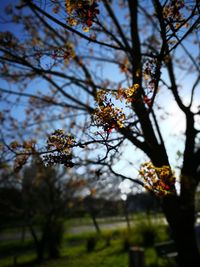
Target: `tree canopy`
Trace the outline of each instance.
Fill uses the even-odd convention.
[[[29,1],[23,0],[7,6],[2,21],[3,29],[0,36],[1,99],[3,103],[0,117],[2,125],[1,132],[1,164],[5,169],[9,160],[12,164],[14,156],[15,171],[19,171],[32,154],[40,155],[46,165],[62,164],[66,167],[86,166],[91,165],[99,178],[103,175],[108,176],[110,172],[124,179],[129,179],[145,187],[160,198],[161,204],[178,248],[180,266],[186,266],[194,261],[200,262],[194,232],[195,212],[194,199],[200,176],[199,118],[200,112],[198,104],[199,98],[199,32],[200,12],[199,1],[180,0],[114,1],[109,0],[53,1]],[[142,163],[137,177],[118,172],[114,166],[127,157],[123,150],[125,143],[143,152],[147,160]],[[171,119],[170,108],[176,106],[178,111],[174,116],[183,115],[184,125],[182,134],[173,129],[174,136],[168,140],[168,129]],[[133,165],[138,155],[133,149],[127,160]],[[177,159],[180,172],[177,176],[174,170]],[[180,184],[180,192],[174,187],[177,180]],[[181,223],[185,220],[185,226]]]

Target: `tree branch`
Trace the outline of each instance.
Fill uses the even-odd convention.
[[[107,47],[117,50],[122,50],[121,47],[119,47],[109,44],[99,41],[93,39],[69,26],[66,24],[65,24],[49,14],[36,5],[34,3],[27,0],[26,1],[27,5],[33,10],[34,9],[41,13],[42,14],[46,17],[60,26],[65,29],[90,42],[93,43],[101,45]]]

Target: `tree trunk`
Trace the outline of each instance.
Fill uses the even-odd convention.
[[[124,209],[124,213],[127,226],[128,231],[132,230],[131,229],[130,220],[129,219],[128,204],[127,199],[125,203],[123,201]]]
[[[97,232],[98,233],[102,232],[101,231],[96,219],[96,217],[91,211],[91,215],[93,223]]]
[[[195,232],[195,217],[194,202],[189,204],[189,202],[185,202],[186,200],[182,196],[169,196],[163,199],[162,205],[164,213],[166,217],[169,224],[172,236],[175,242],[178,254],[177,262],[179,267],[195,267],[200,266],[200,256],[197,243]],[[189,201],[189,196],[188,196],[186,201]],[[185,203],[185,205],[182,204]],[[190,200],[191,202],[191,197]]]
[[[174,235],[178,250],[178,262],[180,267],[184,267],[189,266],[193,267],[200,266],[200,257],[196,240],[194,227],[191,224],[187,218],[184,215],[182,224],[180,224],[179,229],[176,229],[176,236]]]
[[[125,213],[125,217],[128,231],[132,230],[131,229],[130,220],[129,219],[129,215],[127,211]]]
[[[32,225],[31,224],[29,225],[30,231],[31,233],[34,241],[37,257],[37,261],[39,262],[43,261],[44,257],[44,244],[43,240],[39,240],[35,231]]]
[[[37,242],[39,243],[35,243],[36,247],[37,257],[37,262],[42,262],[44,259],[44,243],[41,241]]]

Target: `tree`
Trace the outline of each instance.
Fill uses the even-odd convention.
[[[98,180],[98,172],[87,167],[84,169],[84,173],[78,173],[74,172],[71,176],[66,185],[67,189],[68,202],[71,207],[72,212],[78,216],[76,209],[81,207],[91,218],[94,228],[99,235],[101,231],[98,221],[98,216],[107,216],[111,214],[117,215],[119,212],[119,208],[118,208],[112,204],[116,201],[116,197],[119,202],[119,190],[120,178],[117,182],[117,178],[109,176],[109,179],[104,179]],[[81,217],[83,215],[78,215]]]
[[[63,179],[63,173],[59,172],[51,167],[46,168],[41,164],[41,160],[35,158],[30,165],[25,167],[23,173],[23,179],[18,181],[14,175],[7,177],[7,181],[1,182],[0,199],[1,215],[2,219],[1,224],[2,229],[9,226],[14,227],[18,224],[22,229],[22,239],[27,228],[32,237],[38,261],[43,261],[45,254],[50,258],[54,258],[59,257],[61,244],[64,232],[64,222],[67,211],[66,207],[67,197],[67,193],[65,187],[65,179]]]
[[[43,155],[48,152],[44,159],[47,164],[61,163],[68,167],[90,164],[101,167],[101,173],[106,173],[106,169],[115,174],[114,164],[123,156],[121,149],[126,141],[143,152],[151,160],[142,165],[140,171],[143,181],[118,173],[122,179],[129,179],[147,188],[158,198],[170,227],[178,250],[178,263],[180,267],[200,265],[200,258],[195,237],[194,225],[195,219],[195,194],[200,177],[199,116],[199,107],[194,103],[198,102],[199,66],[198,51],[199,41],[199,1],[150,0],[146,1],[129,0],[113,1],[106,0],[64,1],[24,1],[14,7],[7,7],[5,21],[13,21],[15,28],[3,31],[0,38],[1,42],[0,52],[2,82],[1,89],[1,98],[9,104],[18,103],[23,100],[26,105],[24,119],[17,119],[6,106],[6,112],[1,112],[2,130],[2,153],[9,161],[13,152],[16,156],[15,167],[18,171],[32,153]],[[174,176],[172,160],[169,156],[168,143],[164,134],[166,130],[165,122],[171,119],[164,110],[175,102],[184,117],[185,126],[182,145],[177,154],[182,161],[179,165],[180,175]],[[38,148],[35,142],[48,133],[48,145],[45,151]],[[51,134],[49,130],[60,128],[62,120],[64,130],[71,132],[70,136],[62,130],[57,130]],[[28,141],[24,138],[30,138],[35,130],[37,134],[37,140]],[[175,183],[177,179],[180,183],[180,193],[176,190]],[[165,120],[158,119],[161,113]],[[179,80],[180,75],[186,79]]]
[[[50,167],[47,168],[42,165],[40,160],[34,159],[31,165],[26,167],[23,174],[21,195],[22,193],[22,212],[25,223],[31,233],[36,249],[38,262],[39,261],[43,260],[46,252],[49,258],[55,258],[59,257],[61,244],[64,232],[64,221],[66,213],[66,195],[64,192],[65,187],[63,179],[63,174]]]
[[[19,189],[15,185],[11,186],[1,186],[0,191],[0,208],[1,222],[0,226],[2,230],[6,226],[12,225],[13,221],[17,222],[18,220],[19,222],[22,217],[22,208],[21,193]]]
[[[83,200],[81,200],[81,191],[86,185],[86,181],[82,179],[75,179],[73,174],[69,174],[64,170],[56,168],[44,166],[39,157],[33,157],[33,158],[29,165],[25,166],[21,173],[22,177],[21,179],[17,179],[16,174],[4,169],[1,174],[0,199],[0,212],[2,219],[0,225],[2,229],[6,229],[8,227],[16,227],[16,225],[22,228],[22,239],[24,240],[26,229],[30,233],[34,244],[38,262],[42,261],[46,256],[49,258],[56,258],[60,256],[60,250],[63,239],[64,230],[64,223],[71,215],[76,216],[85,215]],[[90,213],[95,226],[99,231],[100,229],[96,219],[97,207],[92,203],[88,203],[88,205],[91,209]],[[91,193],[95,191],[91,189]]]

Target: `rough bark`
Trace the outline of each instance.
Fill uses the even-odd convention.
[[[187,187],[190,187],[189,194],[187,189],[187,194],[185,194],[183,188],[179,196],[168,196],[162,200],[162,205],[163,211],[169,224],[173,239],[174,239],[178,253],[178,257],[177,262],[179,267],[185,267],[192,266],[190,267],[200,266],[200,256],[197,243],[195,232],[195,208],[194,204],[195,188],[196,188],[192,180],[193,179],[187,179]]]

